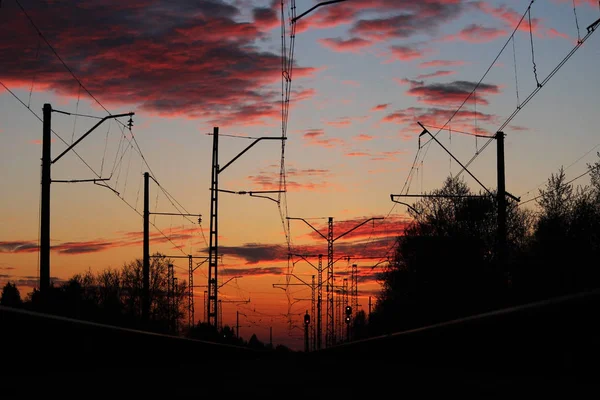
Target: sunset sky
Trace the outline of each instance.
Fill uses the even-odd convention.
[[[176,213],[175,204],[203,217],[200,226],[192,218],[152,215],[151,253],[206,256],[210,217],[210,176],[213,127],[219,127],[221,167],[252,142],[245,137],[282,136],[281,0],[118,1],[100,0],[94,2],[7,0],[0,6],[0,163],[2,195],[0,199],[0,283],[16,281],[24,294],[37,284],[42,124],[33,113],[41,116],[44,102],[66,112],[98,116],[134,111],[132,134],[114,121],[103,124],[75,148],[79,157],[72,151],[51,167],[53,180],[112,178],[105,183],[117,192],[91,183],[52,183],[51,276],[58,282],[80,272],[115,268],[142,256],[142,174],[149,170],[165,191],[150,183],[151,212]],[[222,287],[224,324],[235,325],[236,310],[240,311],[241,336],[254,332],[267,343],[272,325],[274,342],[301,348],[301,317],[310,306],[310,288],[294,285],[287,292],[272,285],[285,283],[288,269],[309,283],[314,268],[297,257],[288,262],[285,216],[304,218],[326,236],[328,217],[334,217],[334,237],[372,217],[384,217],[335,242],[335,259],[349,255],[334,265],[342,280],[352,263],[359,265],[359,308],[368,309],[368,296],[377,296],[376,273],[408,219],[406,207],[390,202],[390,194],[418,194],[439,188],[445,178],[461,169],[434,141],[422,149],[413,165],[419,147],[420,121],[436,133],[458,109],[493,62],[531,2],[527,1],[395,0],[350,0],[317,9],[297,22],[285,158],[287,192],[280,205],[267,199],[224,193],[219,194],[220,278],[239,276]],[[506,188],[524,201],[535,197],[544,181],[562,165],[571,179],[597,159],[600,40],[594,33],[506,127]],[[573,0],[537,0],[515,34],[472,96],[437,138],[465,163],[489,141],[456,131],[492,135],[537,86],[565,57],[586,34],[586,28],[600,17],[598,0]],[[262,141],[220,174],[220,188],[235,191],[279,190],[281,141]],[[91,118],[53,113],[53,158],[98,121]],[[289,223],[293,253],[327,255],[326,241],[300,220]],[[489,189],[496,189],[496,149],[493,141],[469,168]],[[203,288],[196,288],[196,321],[204,317]],[[290,45],[289,0],[284,0],[286,47]],[[196,269],[195,285],[206,285],[207,264]],[[179,279],[187,280],[187,260],[175,259]],[[316,1],[296,0],[297,15],[310,8]],[[466,174],[462,175],[474,191],[482,189]],[[40,38],[19,4],[43,34]],[[83,85],[61,64],[57,53]]]

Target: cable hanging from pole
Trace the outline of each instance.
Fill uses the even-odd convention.
[[[515,38],[513,35],[512,39],[513,57],[514,66],[515,80],[516,99],[517,101],[517,108],[521,107],[520,106],[520,100],[519,95],[517,66],[515,42]]]
[[[575,0],[572,0],[573,6],[573,10],[575,21],[577,33],[577,42],[580,42],[581,40],[580,29],[578,21],[578,18],[576,10],[576,4]],[[599,3],[600,5],[600,2]]]
[[[535,61],[534,47],[532,27],[531,13],[531,9],[529,7],[528,12],[529,30],[531,47],[532,61],[533,67],[533,71],[537,87],[541,87],[540,83],[538,79],[536,62]]]
[[[28,101],[27,107],[29,108],[31,103],[32,94],[36,77],[37,73],[38,72],[34,72],[31,83]],[[39,35],[38,37],[35,56],[36,62],[38,61],[39,57],[39,52],[41,44]]]
[[[79,85],[78,88],[77,100],[76,104],[75,113],[73,113],[74,117],[73,125],[72,138],[71,143],[73,143],[75,134],[77,118],[79,114],[78,115],[78,110],[80,101],[81,93],[81,85]]]
[[[527,104],[546,84],[578,50],[597,29],[600,24],[600,18],[587,27],[587,33],[555,67],[548,75],[528,96],[513,112],[496,131],[503,131],[516,116]],[[469,166],[477,157],[494,139],[493,138],[484,144],[478,154],[475,154],[464,166],[468,168]],[[465,170],[462,168],[457,177]]]

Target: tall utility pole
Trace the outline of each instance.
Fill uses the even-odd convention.
[[[344,278],[344,307],[350,306],[349,297],[349,283],[347,278]]]
[[[498,210],[497,214],[498,240],[498,254],[499,268],[501,272],[506,274],[507,282],[510,278],[509,273],[507,270],[507,221],[507,212],[506,208],[507,204],[506,200],[505,177],[504,144],[504,138],[505,136],[503,132],[497,132],[496,136],[497,146],[497,204]]]
[[[177,289],[178,285],[178,278],[174,276],[172,278],[173,298],[173,329],[175,334],[177,334],[179,330],[179,325],[177,315],[178,308],[179,303],[177,293],[178,293]]]
[[[194,289],[193,280],[193,272],[194,272],[192,255],[189,255],[188,260],[188,319],[188,329],[191,329],[194,325],[195,313],[193,293],[193,287]]]
[[[317,349],[321,351],[322,345],[322,290],[323,286],[322,277],[322,254],[318,254],[318,279],[317,302]]]
[[[223,322],[222,313],[223,309],[222,308],[222,301],[220,298],[218,301],[218,319],[215,319],[218,321],[219,325],[217,325],[217,328],[221,330],[222,330],[223,326]]]
[[[315,295],[317,290],[315,282],[315,275],[312,275],[312,279],[311,302],[311,314],[310,314],[313,319],[316,319],[316,302]],[[313,351],[316,350],[316,328],[314,323],[313,321],[311,330],[312,336],[312,347]]]
[[[328,249],[327,278],[326,283],[327,287],[326,294],[327,298],[326,302],[327,316],[327,321],[326,346],[328,347],[335,344],[336,340],[335,329],[334,304],[334,277],[333,254],[333,217],[328,217],[328,233],[327,237]]]
[[[51,118],[52,112],[56,112],[69,115],[69,113],[58,110],[53,110],[51,104],[45,103],[43,109],[42,161],[41,188],[40,223],[40,266],[39,289],[43,296],[47,292],[50,285],[50,232],[51,210],[50,206],[51,194],[51,182],[63,183],[92,182],[107,181],[108,179],[99,178],[95,179],[71,180],[51,180],[51,166],[71,150],[101,124],[107,120],[126,116],[130,116],[129,127],[131,129],[133,112],[122,114],[110,115],[102,118],[90,129],[53,160],[51,157],[51,135],[52,131],[51,122]]]
[[[207,301],[207,293],[206,289],[203,293],[203,311],[204,309],[203,322],[206,323],[207,321],[207,313],[206,315],[207,309],[207,305],[206,307]]]
[[[334,315],[335,311],[334,304],[334,262],[333,257],[334,251],[333,246],[334,242],[352,232],[368,222],[383,219],[383,217],[376,217],[370,218],[360,223],[354,227],[336,237],[333,234],[333,217],[328,217],[328,232],[327,237],[323,234],[303,218],[287,217],[288,220],[298,220],[302,221],[321,237],[327,241],[328,247],[327,280],[327,293],[326,336],[326,348],[335,344],[335,319]]]
[[[351,270],[351,305],[353,312],[355,316],[358,311],[358,279],[357,264],[353,264]]]
[[[174,285],[173,287],[174,279],[173,281],[174,275],[174,265],[169,263],[167,266],[167,294],[168,312],[169,328],[172,329],[173,317],[173,312],[174,308],[173,304],[174,300]]]
[[[239,310],[236,310],[236,329],[235,333],[237,338],[239,339],[240,338],[239,331]]]
[[[368,304],[369,318],[372,310],[372,300],[371,302],[372,297],[370,296],[369,296],[368,300]]]
[[[149,236],[149,172],[144,172],[144,201],[143,224],[143,262],[142,277],[143,281],[142,292],[142,321],[147,322],[149,318],[150,301],[149,297],[150,267]]]
[[[208,279],[208,302],[207,307],[208,323],[215,327],[219,327],[218,302],[218,208],[219,174],[261,140],[286,140],[286,137],[261,137],[257,138],[248,146],[222,167],[220,167],[218,158],[219,146],[218,142],[219,138],[219,127],[213,127],[213,150],[212,157],[210,199],[211,197],[210,212],[209,266]]]
[[[214,127],[213,132],[213,151],[212,156],[210,206],[209,255],[208,288],[208,301],[206,305],[207,311],[208,323],[218,329],[218,304],[217,287],[218,247],[218,176],[219,172],[218,149],[218,127]]]
[[[40,259],[40,290],[43,295],[46,291],[50,284],[50,196],[51,174],[51,118],[52,108],[50,104],[44,104],[43,109],[43,126],[42,155],[41,206]]]
[[[44,117],[42,137],[42,199],[40,243],[40,291],[44,294],[50,286],[50,184],[52,180],[50,173],[51,160],[50,147],[52,141],[51,130],[52,105],[48,104],[44,104],[43,119]]]
[[[307,353],[309,352],[309,335],[310,315],[308,314],[308,310],[306,310],[306,313],[304,317],[304,352]]]

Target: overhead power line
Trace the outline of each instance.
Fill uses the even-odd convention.
[[[31,16],[23,6],[19,0],[14,0],[21,11],[25,16],[39,37],[47,46],[71,76],[79,84],[79,90],[84,90],[109,116],[113,115],[87,87],[69,66],[39,28]],[[135,136],[131,130],[131,125],[116,119],[121,126],[122,136],[129,142],[129,146],[125,149],[134,148],[141,158],[147,169],[156,181],[156,177],[147,161]],[[157,182],[158,186],[165,195],[171,204],[181,213],[191,214],[161,185]],[[11,90],[2,81],[0,84],[5,89],[37,118],[41,122],[43,122],[42,118],[26,104]],[[107,187],[112,191],[124,202],[137,213],[142,216],[139,211],[122,197],[117,190],[104,183],[96,183],[102,186]],[[101,178],[101,174],[98,174],[74,149],[70,149],[96,177]],[[101,117],[77,113],[73,113],[57,110],[57,112],[68,115],[102,119]],[[153,222],[152,224],[166,239],[183,252],[184,251],[162,232]],[[69,143],[60,136],[56,131],[52,130],[53,134],[68,147]],[[124,128],[128,128],[131,135],[131,139],[127,138],[124,132]],[[124,151],[119,162],[121,162],[126,151]]]
[[[522,15],[517,24],[510,35],[480,79],[476,84],[471,91],[457,109],[456,109],[445,124],[436,132],[434,136],[436,136],[440,133],[442,129],[446,127],[455,117],[467,102],[474,94],[493,67],[511,41],[513,37],[518,30],[525,17],[530,10],[535,0],[531,0],[526,10]],[[423,147],[431,142],[433,138],[424,143]]]
[[[569,185],[575,181],[591,173],[593,170],[598,168],[598,165],[594,167],[590,168],[585,172],[579,175],[565,183],[564,186],[568,186]],[[519,203],[519,206],[521,206],[528,203],[536,200],[542,197],[543,195],[544,194],[539,194],[539,195],[531,199]]]
[[[558,64],[548,75],[543,81],[538,83],[536,87],[529,95],[512,113],[497,130],[499,132],[503,131],[516,116],[525,106],[548,82],[558,71],[575,53],[596,30],[600,23],[600,18],[587,27],[587,33],[584,37],[577,41],[577,44],[572,49]],[[494,139],[489,139],[482,147],[465,165],[466,169],[474,161],[493,140]],[[464,170],[463,168],[457,175],[457,178]]]

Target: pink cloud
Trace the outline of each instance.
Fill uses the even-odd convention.
[[[547,30],[546,33],[548,37],[558,37],[566,39],[571,40],[571,37],[568,35],[564,33],[560,32],[553,28],[551,28]]]
[[[481,1],[474,4],[482,11],[493,16],[502,21],[508,26],[513,29],[515,28],[521,19],[522,15],[506,5],[502,5],[498,7],[494,7],[485,2]],[[541,25],[539,18],[531,18],[531,29],[534,33],[539,34],[539,29]],[[530,28],[529,22],[527,17],[524,17],[519,26],[519,30],[529,32]]]
[[[434,51],[431,49],[422,49],[412,45],[408,46],[398,45],[396,46],[392,46],[389,48],[392,59],[403,61],[411,61],[423,58],[432,53]]]
[[[390,104],[391,103],[387,103],[385,104],[379,104],[375,106],[370,110],[372,111],[381,111],[387,109]]]
[[[397,160],[399,155],[407,153],[404,151],[397,150],[399,151],[384,151],[372,156],[370,161],[395,161]]]
[[[371,135],[365,134],[359,134],[359,135],[354,137],[354,140],[361,141],[369,141],[374,139],[375,138]]]
[[[312,139],[324,135],[324,131],[321,129],[310,129],[312,130],[307,130],[303,135],[304,138],[307,139]]]
[[[252,11],[253,18],[254,20],[254,24],[262,30],[266,31],[280,26],[280,22],[279,18],[280,12],[280,1],[276,0],[272,0],[269,7],[255,7]]]
[[[348,39],[343,39],[338,37],[336,38],[327,38],[319,39],[319,42],[324,46],[338,52],[357,52],[362,49],[371,45],[372,43],[371,41],[357,37],[355,37]]]
[[[334,121],[327,121],[326,124],[331,126],[338,127],[345,127],[350,126],[352,122],[350,118],[348,117],[341,117]]]
[[[286,172],[288,177],[286,183],[288,191],[301,191],[305,190],[314,191],[327,191],[336,187],[325,179],[332,175],[330,170],[324,169],[307,168],[307,169],[288,168]],[[255,175],[248,176],[246,180],[251,182],[253,187],[259,187],[255,190],[279,190],[279,180],[280,178],[278,165],[270,165],[269,167],[260,171]]]
[[[419,67],[423,68],[434,67],[440,67],[457,66],[461,66],[465,64],[465,62],[464,61],[456,60],[430,60],[432,61],[423,62],[419,64]]]
[[[305,89],[298,91],[294,93],[290,96],[290,101],[301,101],[309,99],[314,97],[317,93],[317,91],[313,88],[308,88],[310,89]]]
[[[455,74],[455,71],[443,70],[439,70],[432,73],[421,74],[416,77],[415,79],[419,80],[437,77],[447,76],[450,75]],[[408,83],[407,81],[403,81],[402,83]]]
[[[304,132],[303,137],[307,142],[306,144],[312,146],[317,146],[327,148],[331,148],[343,145],[344,141],[338,138],[325,138],[325,134],[324,130],[320,129],[311,129]]]
[[[29,143],[37,145],[41,145],[42,144],[42,140],[40,139],[31,139],[33,140],[29,140]],[[53,143],[57,140],[53,138],[51,139],[51,143]]]
[[[390,51],[393,57],[398,60],[405,61],[409,61],[417,59],[424,57],[427,51],[425,50],[421,50],[415,47],[398,45],[396,46],[391,46]]]
[[[530,128],[522,126],[513,125],[509,125],[509,130],[516,131],[526,131],[530,130]]]
[[[366,152],[357,151],[353,151],[355,152],[350,152],[345,154],[345,156],[350,157],[368,157],[372,156],[368,153]]]
[[[183,2],[156,2],[144,0],[140,2],[122,2],[117,8],[94,2],[54,2],[50,8],[37,3],[28,6],[28,12],[66,62],[91,92],[107,107],[128,106],[157,116],[202,119],[216,125],[267,125],[280,119],[280,94],[270,86],[281,81],[281,57],[278,51],[263,50],[257,45],[266,38],[265,30],[277,26],[277,1],[271,1],[271,7],[253,9],[250,19],[244,22],[239,8],[221,1],[204,1],[193,5]],[[64,97],[77,97],[79,87],[44,45],[42,54],[48,53],[48,60],[42,63],[36,55],[36,42],[29,26],[17,7],[2,8],[4,22],[0,25],[0,46],[4,55],[0,60],[0,78],[14,89],[29,88],[32,76],[36,77],[35,89],[49,91]],[[318,69],[295,65],[294,79],[311,76]]]
[[[101,238],[92,240],[63,242],[51,246],[51,251],[66,255],[72,255],[92,253],[104,251],[115,248],[134,246],[141,246],[143,239],[142,232],[136,231],[129,232],[121,232],[113,239],[109,240]],[[162,233],[154,231],[150,232],[150,243],[167,243],[171,241],[175,242],[183,240],[191,240],[196,239],[201,228],[186,228],[176,227]],[[0,241],[0,253],[33,253],[38,252],[38,241]]]
[[[453,105],[462,103],[477,86],[476,94],[477,95],[469,98],[470,102],[485,105],[489,104],[485,96],[500,93],[499,86],[491,84],[486,84],[482,83],[478,85],[474,82],[464,81],[456,81],[445,83],[436,83],[426,84],[422,81],[403,80],[402,83],[409,83],[410,87],[406,92],[408,95],[417,97],[419,102],[435,105]]]
[[[396,238],[404,233],[404,228],[409,222],[406,218],[399,216],[390,216],[381,220],[377,220],[367,223],[345,236],[336,243],[336,249],[342,254],[345,250],[342,245],[342,241],[371,240],[378,238],[392,237]],[[370,217],[358,217],[349,220],[341,221],[334,221],[334,237],[338,234],[348,231]],[[323,224],[313,224],[318,231],[326,232],[327,228],[326,222]],[[321,236],[312,231],[307,236],[316,240],[322,240]],[[372,251],[377,255],[378,251]],[[375,216],[379,218],[384,216]]]
[[[470,24],[458,33],[454,35],[449,35],[443,38],[442,37],[442,41],[450,41],[459,40],[476,43],[480,43],[492,41],[499,37],[507,34],[506,30],[488,27],[483,26],[478,24]]]
[[[393,123],[401,125],[415,125],[415,129],[420,133],[420,128],[416,126],[417,121],[429,126],[443,126],[452,116],[452,121],[449,127],[455,129],[470,132],[476,132],[482,134],[488,134],[490,133],[475,124],[475,121],[490,123],[496,123],[498,119],[497,115],[463,109],[454,115],[456,109],[450,108],[428,107],[430,108],[411,107],[404,109],[398,110],[383,117],[381,122],[386,123]],[[406,139],[412,139],[411,135],[403,137]]]

